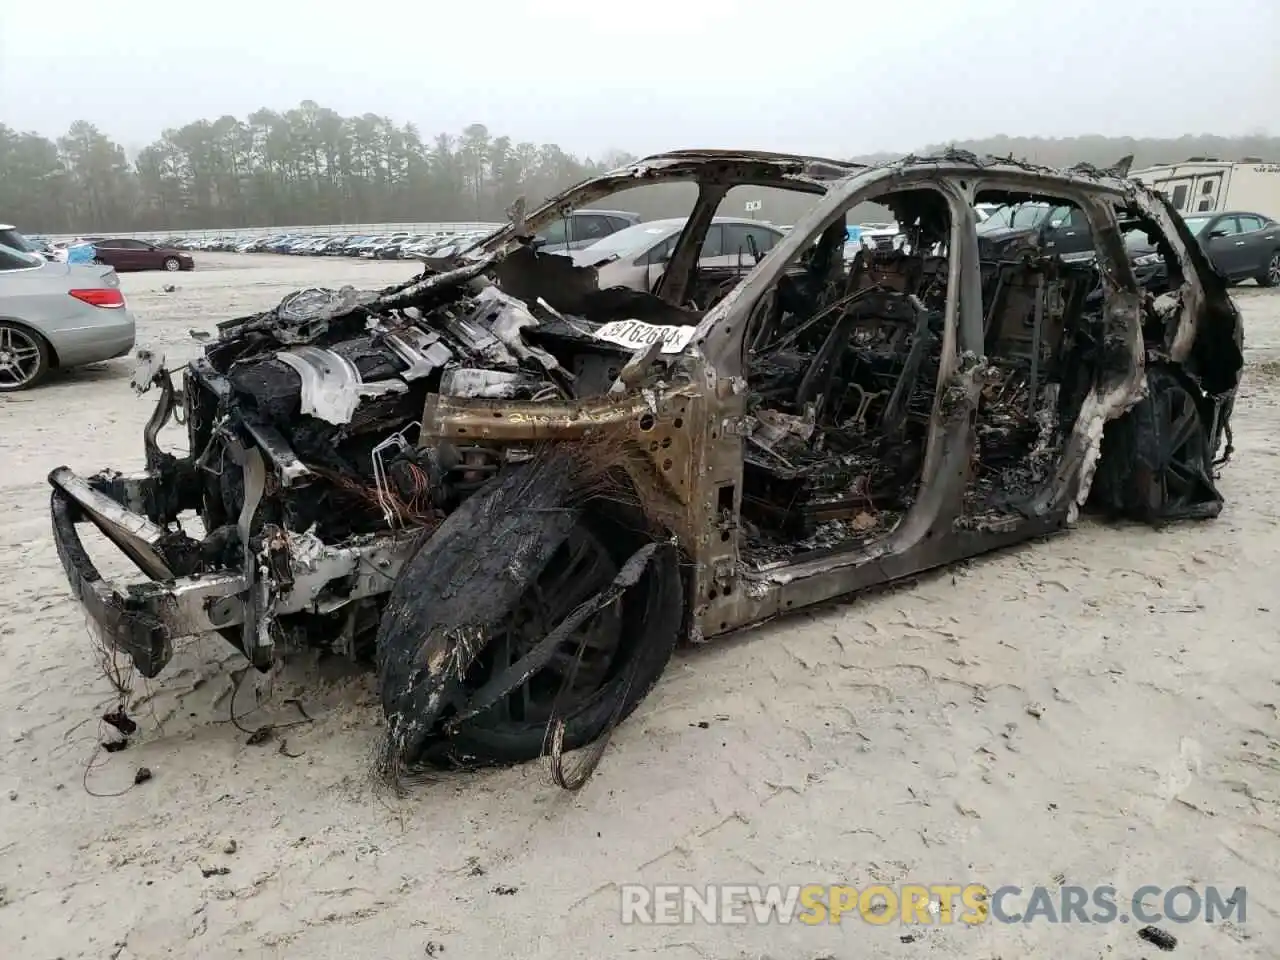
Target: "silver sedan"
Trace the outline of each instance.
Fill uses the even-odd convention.
[[[114,269],[100,265],[74,265],[46,261],[37,255],[0,244],[0,392],[21,390],[37,384],[51,369],[72,367],[119,357],[131,353],[135,340],[135,321],[128,310]]]

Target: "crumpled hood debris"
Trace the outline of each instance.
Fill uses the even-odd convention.
[[[218,338],[206,346],[205,359],[236,382],[237,392],[257,398],[259,410],[272,414],[270,392],[298,393],[298,410],[279,410],[270,419],[286,422],[295,412],[337,426],[352,425],[362,404],[410,394],[412,386],[450,368],[438,386],[445,395],[531,399],[541,396],[572,399],[603,393],[610,384],[583,385],[545,343],[575,341],[591,350],[626,356],[659,340],[668,355],[688,347],[694,326],[659,328],[632,317],[602,322],[598,303],[595,318],[565,315],[541,295],[531,302],[513,296],[480,275],[487,262],[443,273],[431,273],[383,291],[311,288],[288,295],[273,311],[220,324]],[[566,305],[583,310],[590,290],[582,280]],[[628,297],[612,295],[625,306]]]

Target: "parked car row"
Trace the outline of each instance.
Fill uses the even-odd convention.
[[[490,230],[441,230],[429,233],[401,231],[384,234],[315,234],[286,231],[266,236],[170,237],[165,242],[178,249],[249,253],[267,253],[314,256],[341,256],[390,260],[449,256],[484,239],[501,226],[495,223]],[[573,212],[549,225],[537,237],[538,246],[552,252],[567,252],[581,249],[620,230],[640,222],[640,215],[632,212],[588,209]]]
[[[41,237],[23,235],[14,225],[0,223],[0,245],[22,252],[36,254],[48,261],[66,262],[66,242],[59,245]]]
[[[89,237],[55,241],[40,237],[23,236],[13,227],[0,224],[0,243],[12,249],[35,254],[48,262],[76,264],[93,264],[113,267],[116,271],[163,270],[172,272],[194,269],[194,260],[189,254],[169,244],[158,241],[133,238]]]
[[[474,230],[462,232],[442,231],[430,234],[413,234],[406,231],[382,235],[336,234],[305,234],[285,232],[263,236],[173,237],[167,240],[177,249],[244,253],[266,253],[314,256],[342,256],[369,259],[409,259],[433,255],[437,250],[461,244],[469,245],[487,236],[488,231]]]
[[[671,218],[636,223],[586,246],[564,253],[579,266],[596,266],[600,287],[622,287],[643,292],[654,292],[664,273],[677,241],[687,222],[687,218]],[[729,217],[715,217],[705,232],[698,261],[698,281],[694,287],[692,300],[702,302],[725,285],[735,283],[774,247],[784,235],[778,228],[758,221]]]

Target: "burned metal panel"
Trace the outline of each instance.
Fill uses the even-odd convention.
[[[719,206],[731,185],[727,183],[712,184],[700,183],[699,194],[686,224],[679,235],[666,268],[658,283],[656,293],[664,302],[678,306],[686,302],[691,278],[699,258],[703,241]]]
[[[49,482],[75,502],[80,512],[90,520],[145,573],[154,579],[170,579],[175,575],[164,549],[165,529],[142,515],[131,512],[107,495],[100,492],[65,467],[59,467],[50,474]]]
[[[748,626],[815,604],[850,596],[869,588],[1023,542],[1029,538],[1051,535],[1065,530],[1068,525],[1064,515],[1059,514],[1035,519],[1015,530],[953,531],[939,529],[937,543],[932,540],[885,556],[825,570],[810,576],[795,575],[776,582],[772,579],[759,586],[755,577],[746,579],[745,591],[749,601],[741,606],[741,626]]]
[[[702,483],[699,466],[697,425],[704,419],[702,399],[692,386],[673,387],[657,384],[623,396],[598,398],[571,403],[502,400],[438,395],[429,396],[422,417],[421,445],[448,443],[464,451],[471,444],[503,444],[529,450],[540,444],[578,442],[601,449],[601,456],[618,456],[620,442],[632,454],[618,457],[619,464],[628,468],[649,512],[664,518],[687,544],[696,542],[701,534],[700,522],[692,506]]]
[[[1093,228],[1104,293],[1103,331],[1105,337],[1094,387],[1086,396],[1059,464],[1053,484],[1043,490],[1037,506],[1046,511],[1070,499],[1070,519],[1074,521],[1077,509],[1087,499],[1100,454],[1105,424],[1129,410],[1145,394],[1145,354],[1142,330],[1142,297],[1114,215],[1114,207],[1110,200],[1087,194],[1078,199]]]
[[[916,506],[895,532],[872,549],[746,575],[747,599],[702,609],[704,634],[785,611],[787,604],[775,605],[779,581],[805,584],[788,590],[807,603],[894,576],[893,569],[922,569],[937,563],[936,556],[969,554],[1043,531],[1060,529],[1074,519],[1077,507],[1086,497],[1099,453],[1103,426],[1127,412],[1144,394],[1142,303],[1112,209],[1116,202],[1129,202],[1140,189],[1124,181],[1086,171],[1062,175],[1016,164],[981,162],[951,157],[927,164],[910,162],[872,170],[838,185],[776,249],[768,261],[703,319],[695,343],[719,377],[733,378],[744,373],[742,337],[760,303],[781,274],[782,265],[815,240],[827,221],[846,204],[932,183],[949,192],[954,218],[951,285],[962,292],[950,308],[943,362],[956,365],[939,376],[939,407],[945,440],[928,446],[932,462],[924,470],[925,488],[936,478],[940,488],[921,491],[922,502],[935,495],[952,505],[963,489],[943,478],[967,477],[973,439],[966,424],[977,407],[984,375],[982,298],[978,270],[959,263],[977,264],[976,236],[969,204],[977,189],[991,187],[1064,197],[1080,204],[1094,226],[1105,296],[1102,325],[1104,335],[1093,387],[1082,402],[1052,469],[1030,502],[1028,515],[1012,515],[984,527],[951,529],[941,501],[935,514]],[[837,572],[861,567],[862,573]],[[921,535],[932,542],[922,549]]]
[[[747,322],[753,307],[777,282],[786,265],[796,259],[816,241],[832,219],[858,203],[889,192],[930,187],[953,199],[954,189],[947,186],[950,180],[973,174],[978,167],[956,163],[916,161],[912,159],[867,169],[834,183],[825,195],[775,246],[756,269],[704,316],[698,325],[695,344],[722,377],[743,376],[740,331]],[[956,217],[969,217],[967,213],[955,213]]]
[[[366,385],[354,364],[348,359],[333,351],[311,346],[300,346],[276,354],[277,359],[294,369],[302,379],[301,412],[336,425],[349,423],[362,399],[394,392],[405,393],[405,385],[394,381]]]
[[[1069,424],[1056,424],[1057,403],[1048,397],[1039,409],[1041,440],[1035,455],[1053,460],[1052,469],[1032,474],[1035,491],[1020,504],[1019,512],[1028,518],[1066,511],[1068,521],[1074,521],[1078,507],[1086,501],[1101,448],[1102,433],[1106,423],[1122,415],[1143,397],[1144,389],[1144,347],[1142,333],[1142,301],[1114,212],[1117,191],[1097,189],[1093,184],[1049,182],[1033,190],[1024,175],[984,171],[972,180],[971,191],[974,197],[985,191],[1008,191],[1058,199],[1076,204],[1089,220],[1096,251],[1094,261],[1101,284],[1102,307],[1097,330],[1098,343],[1087,378],[1089,386]],[[1063,315],[1044,310],[1060,283],[1044,281],[1059,267],[1070,270],[1057,259],[1036,254],[1018,261],[1035,264],[1042,283],[1029,296],[1036,313],[1029,329],[1035,333],[1030,390],[1031,403],[1038,403],[1036,378],[1042,355],[1041,339],[1056,343],[1062,336]],[[1003,327],[988,334],[988,349],[995,349],[997,362],[1006,357],[1012,346],[1016,354],[1017,334]],[[1066,432],[1060,443],[1050,444],[1046,432]],[[1015,515],[1002,523],[1016,529],[1021,521]]]

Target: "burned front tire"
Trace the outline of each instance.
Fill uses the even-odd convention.
[[[1210,436],[1213,404],[1205,398],[1196,385],[1179,372],[1165,367],[1153,367],[1147,371],[1148,395],[1124,415],[1107,425],[1103,439],[1101,457],[1091,493],[1093,502],[1109,513],[1147,522],[1217,517],[1224,502],[1213,481],[1213,446]]]
[[[633,710],[657,681],[674,649],[684,618],[677,553],[670,544],[656,543],[616,506],[594,503],[565,507],[572,485],[563,472],[537,466],[514,471],[473,495],[438,528],[401,572],[381,621],[377,646],[380,692],[388,723],[390,754],[402,764],[504,764],[530,760],[542,755],[552,723],[563,723],[563,748],[572,750],[596,739]]]

